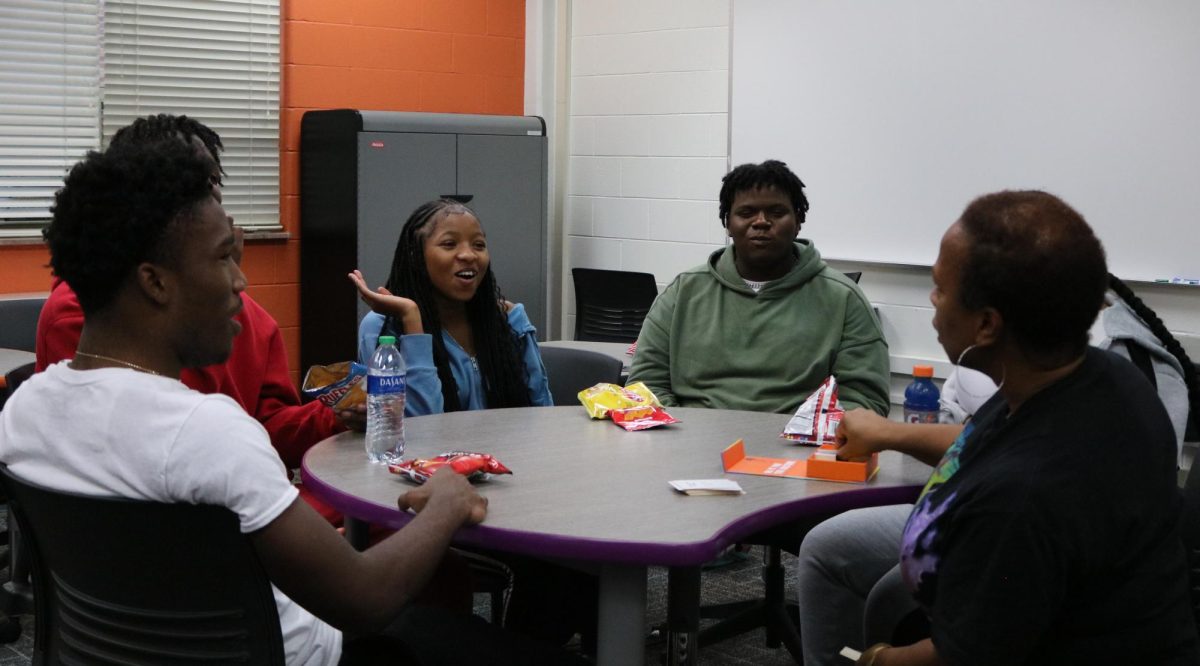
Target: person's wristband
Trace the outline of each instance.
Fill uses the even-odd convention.
[[[876,660],[879,653],[892,647],[890,644],[881,642],[873,645],[866,649],[857,661],[855,666],[874,666]]]

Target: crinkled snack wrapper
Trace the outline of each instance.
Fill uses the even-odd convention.
[[[590,416],[595,419],[602,419],[608,417],[623,428],[630,431],[639,430],[680,422],[666,412],[657,398],[643,383],[637,382],[624,387],[609,383],[600,383],[580,392],[578,397]]]
[[[610,416],[613,422],[628,431],[636,431],[680,422],[661,407],[649,406],[610,410]]]
[[[312,366],[306,374],[302,388],[303,395],[310,399],[316,399],[335,410],[343,410],[355,408],[366,403],[366,381],[367,367],[355,362],[348,361],[327,365]]]
[[[599,383],[578,393],[578,397],[592,419],[602,419],[607,417],[610,411],[616,409],[625,409],[639,407],[663,407],[659,401],[644,383],[637,382],[624,387],[609,383]]]
[[[831,376],[802,403],[781,434],[783,438],[803,444],[818,446],[822,444],[836,444],[836,432],[844,413],[838,402],[836,378]]]
[[[512,474],[509,469],[489,454],[459,451],[450,451],[428,459],[410,459],[387,465],[390,472],[406,477],[419,484],[424,484],[440,467],[449,466],[456,472],[465,476],[472,482],[488,480],[493,474]]]

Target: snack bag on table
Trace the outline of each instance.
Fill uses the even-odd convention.
[[[801,405],[785,427],[780,437],[805,445],[818,446],[825,444],[836,444],[836,431],[844,413],[838,402],[836,379],[830,375]]]
[[[512,474],[512,471],[489,454],[460,451],[449,451],[429,459],[410,459],[387,465],[390,472],[406,477],[419,484],[426,482],[437,470],[444,466],[449,466],[456,472],[465,476],[472,482],[488,480],[494,474]]]
[[[639,430],[680,422],[666,412],[654,394],[641,381],[624,387],[609,383],[600,383],[580,392],[578,397],[592,419],[602,419],[608,417],[623,428],[630,431]]]

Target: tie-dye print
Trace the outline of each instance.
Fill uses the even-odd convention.
[[[911,589],[919,600],[931,598],[939,557],[934,545],[938,534],[935,524],[938,519],[953,503],[957,493],[951,493],[945,497],[935,497],[936,490],[954,475],[959,469],[962,450],[974,428],[974,422],[969,422],[946,452],[930,477],[907,522],[901,546],[901,573],[906,585]]]

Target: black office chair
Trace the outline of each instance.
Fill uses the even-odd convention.
[[[9,567],[9,579],[0,586],[0,610],[9,617],[0,616],[0,643],[11,642],[20,636],[20,626],[14,616],[30,613],[34,609],[29,558],[18,526],[8,511],[6,494],[0,489],[0,503],[6,515],[5,528],[0,531],[0,544],[7,544],[8,548],[0,557],[0,567]],[[4,375],[4,387],[0,389],[0,409],[3,409],[9,398],[23,382],[33,375],[35,363],[28,363],[11,370]]]
[[[634,342],[638,337],[642,324],[657,294],[657,286],[653,275],[648,273],[580,268],[572,268],[576,302],[576,323],[574,339],[581,341]]]
[[[31,352],[35,352],[36,328],[41,309],[46,299],[43,295],[34,297],[0,297],[0,348],[16,349]]]
[[[579,404],[577,393],[600,382],[620,384],[623,364],[620,360],[602,353],[585,350],[560,347],[542,347],[540,350],[554,404],[558,406]]]
[[[56,491],[17,479],[1,464],[0,479],[32,556],[35,609],[34,663],[200,664],[209,663],[284,664],[283,640],[270,582],[247,537],[240,532],[237,515],[225,508],[205,505],[172,504],[90,497]]]
[[[35,364],[31,362],[19,366],[8,371],[3,377],[4,382],[0,386],[0,408],[2,410],[8,399],[25,380],[32,376],[34,372]]]

